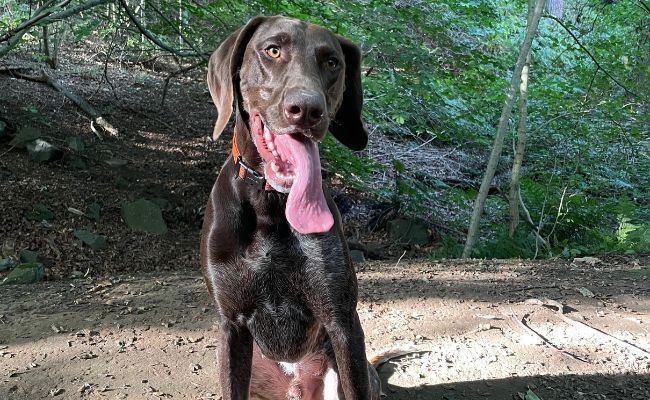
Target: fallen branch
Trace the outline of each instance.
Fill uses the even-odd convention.
[[[575,320],[564,314],[564,305],[554,300],[546,299],[541,300],[533,298],[526,301],[527,304],[533,304],[540,305],[556,309],[556,315],[569,324],[579,329],[584,329],[595,335],[604,339],[612,341],[634,353],[635,353],[644,357],[650,357],[650,352],[647,351],[630,343],[626,342],[598,329],[591,326],[583,322]]]
[[[112,136],[119,136],[119,131],[103,118],[101,114],[94,109],[91,105],[82,98],[66,89],[62,84],[49,75],[41,68],[41,74],[36,76],[27,74],[17,71],[13,73],[13,75],[22,79],[47,84],[63,94],[65,96],[92,118],[91,125],[91,130],[97,135],[99,139],[102,139],[101,134],[96,129],[94,125],[97,124],[106,132],[107,132]]]
[[[572,359],[582,362],[589,363],[589,361],[572,354],[567,351],[560,348],[552,343],[548,340],[542,335],[530,327],[527,323],[526,318],[530,316],[530,314],[525,314],[523,318],[519,319],[515,316],[514,312],[510,311],[513,313],[509,316],[524,329],[540,340],[544,344],[548,346],[562,354]]]

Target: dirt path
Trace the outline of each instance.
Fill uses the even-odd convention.
[[[431,262],[365,263],[359,272],[360,298],[359,312],[366,332],[369,355],[390,347],[414,344],[425,352],[397,359],[381,367],[387,399],[518,399],[530,388],[542,399],[650,399],[650,306],[647,261],[602,262],[595,265],[554,262],[522,262],[516,261]],[[219,398],[215,362],[214,315],[200,276],[195,269],[172,273],[122,275],[108,278],[50,282],[26,286],[3,287],[0,294],[1,399],[33,399],[53,397],[68,399],[202,399]],[[565,305],[567,318],[587,325],[571,324],[552,309],[529,301],[551,299]]]

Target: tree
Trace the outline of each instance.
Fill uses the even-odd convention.
[[[483,179],[474,205],[462,258],[469,258],[476,240],[481,217],[490,186],[495,173],[499,158],[501,156],[503,145],[512,110],[514,105],[516,88],[520,82],[523,70],[530,53],[531,45],[537,31],[538,26],[545,4],[545,0],[536,0],[534,10],[530,19],[530,23],[527,25],[525,37],[521,45],[518,59],[515,65],[509,88],[506,95],[506,99],[499,122],[493,146]]]

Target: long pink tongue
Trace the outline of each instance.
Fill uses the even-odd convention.
[[[295,177],[289,192],[285,213],[287,220],[294,229],[302,234],[319,233],[329,231],[333,225],[333,217],[327,205],[322,188],[321,167],[317,144],[312,140],[305,138],[296,138],[292,135],[286,134],[276,136],[274,141],[279,150],[294,166]]]

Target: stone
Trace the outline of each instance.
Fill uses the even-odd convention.
[[[85,148],[85,144],[84,139],[78,136],[73,136],[75,137],[69,137],[67,140],[67,144],[69,149],[75,152],[81,152],[86,149]]]
[[[19,259],[21,263],[35,263],[39,262],[40,258],[40,256],[37,252],[25,249],[19,251]]]
[[[96,221],[99,221],[101,213],[101,205],[96,202],[92,202],[87,208],[85,213],[84,214],[85,216]]]
[[[18,264],[14,259],[10,258],[6,258],[4,259],[0,259],[0,271],[4,271],[12,269]]]
[[[17,148],[25,148],[27,143],[32,142],[41,137],[41,132],[38,128],[30,126],[24,126],[19,129],[15,136],[9,144]]]
[[[97,235],[91,232],[86,230],[81,229],[74,231],[74,235],[79,239],[86,245],[92,248],[92,249],[97,250],[105,248],[107,243],[106,238],[103,236]]]
[[[365,262],[365,257],[363,251],[359,250],[351,250],[350,253],[351,258],[353,263],[357,263],[356,264]]]
[[[376,242],[370,242],[365,244],[364,249],[365,247],[365,255],[368,259],[377,260],[386,259],[388,256],[386,247],[380,243]]]
[[[137,231],[141,231],[154,234],[165,234],[168,229],[162,215],[161,209],[157,204],[145,199],[139,199],[130,203],[125,203],[122,207],[122,216],[124,220],[130,228]]]
[[[38,162],[47,162],[56,160],[62,157],[63,152],[55,146],[44,140],[40,139],[36,139],[36,140],[26,143],[26,147],[31,159]]]
[[[53,212],[48,209],[48,207],[40,203],[34,206],[34,209],[26,214],[26,219],[39,222],[44,221],[49,221],[53,220],[55,216]]]
[[[0,284],[0,285],[17,284],[26,284],[38,282],[44,278],[44,269],[43,264],[35,262],[30,263],[22,263],[15,267]]]
[[[168,211],[172,209],[172,206],[169,200],[166,199],[161,197],[156,197],[150,199],[153,203],[157,204],[160,208],[162,210]]]
[[[403,218],[398,218],[387,222],[387,230],[391,239],[401,244],[410,245],[426,245],[429,240],[429,232],[425,223],[419,220]]]

